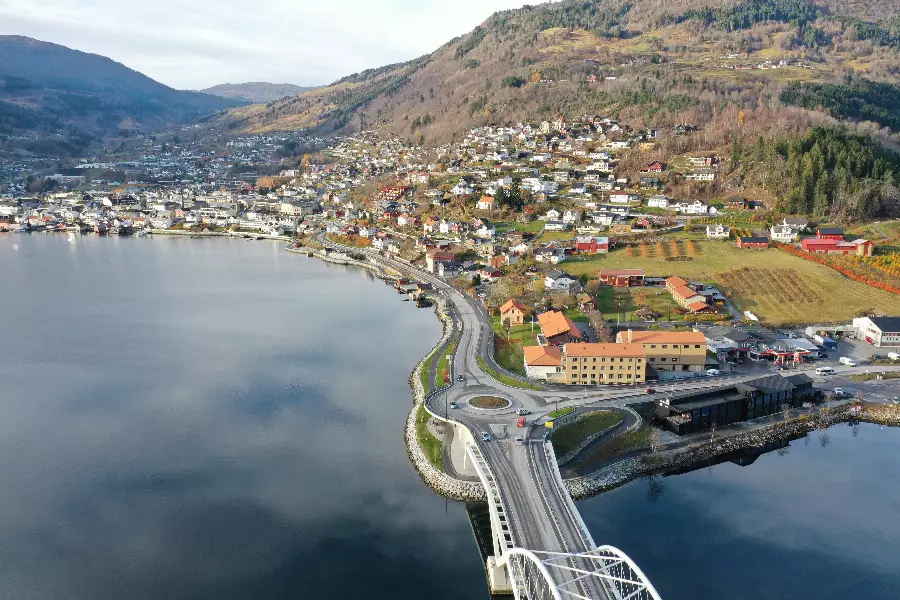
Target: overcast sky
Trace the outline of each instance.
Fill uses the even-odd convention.
[[[367,68],[403,61],[428,53],[455,36],[467,32],[497,10],[519,7],[527,3],[520,0],[211,0],[190,2],[179,0],[0,0],[0,34],[22,35],[107,56],[171,86],[184,89],[201,89],[215,84],[251,81],[319,85]]]

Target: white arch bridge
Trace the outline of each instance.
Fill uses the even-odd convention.
[[[562,482],[551,443],[529,440],[522,452],[514,454],[500,450],[497,444],[479,446],[474,440],[466,445],[466,453],[487,492],[494,556],[488,557],[487,566],[491,590],[495,593],[512,593],[516,600],[661,600],[660,596],[641,570],[623,551],[611,546],[596,546]]]

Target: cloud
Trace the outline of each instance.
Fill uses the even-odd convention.
[[[266,0],[251,4],[236,0],[221,0],[216,3],[193,4],[179,0],[160,0],[150,3],[135,3],[116,0],[46,0],[37,4],[31,0],[0,0],[0,34],[23,35],[107,56],[173,87],[197,89],[221,83],[261,80],[311,85],[325,84],[350,73],[427,54],[456,35],[464,34],[495,11],[524,6],[523,0],[385,0],[339,0],[297,3],[290,0]]]

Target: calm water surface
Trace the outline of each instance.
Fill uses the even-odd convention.
[[[80,238],[72,245],[61,235],[0,235],[0,416],[0,599],[53,599],[442,598],[486,598],[483,570],[462,505],[446,503],[425,487],[406,460],[401,428],[410,404],[408,372],[440,335],[432,311],[415,309],[383,284],[359,272],[288,254],[276,243],[220,240]],[[636,559],[667,600],[790,598],[898,598],[900,587],[899,432],[864,425],[855,437],[849,427],[832,428],[824,448],[818,435],[793,443],[787,455],[766,454],[749,467],[726,464],[662,480],[662,488],[642,480],[578,505],[598,542],[618,545]]]

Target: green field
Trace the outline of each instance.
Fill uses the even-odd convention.
[[[533,328],[530,323],[511,327],[509,340],[507,341],[506,333],[501,322],[500,316],[492,316],[490,320],[492,329],[495,334],[495,352],[494,356],[497,363],[509,370],[522,375],[525,375],[523,345],[537,345],[536,337],[540,332],[540,327],[536,323]]]
[[[633,249],[629,258],[623,248],[603,255],[573,259],[564,263],[564,268],[574,275],[586,274],[593,279],[600,268],[643,268],[647,276],[679,276],[686,279],[702,281],[720,286],[740,310],[749,310],[772,325],[799,323],[820,323],[846,321],[864,312],[893,315],[900,314],[900,296],[850,280],[834,270],[775,249],[761,251],[739,249],[731,242],[709,242],[698,243],[692,260],[679,262],[668,261],[653,249],[644,257],[638,249]],[[602,296],[599,300],[600,310],[607,314],[610,308]],[[648,300],[668,299],[668,294],[658,297],[650,291]]]
[[[588,437],[621,423],[623,419],[619,413],[612,411],[599,411],[585,415],[575,423],[565,425],[554,431],[551,439],[556,456],[564,456],[579,447]]]

